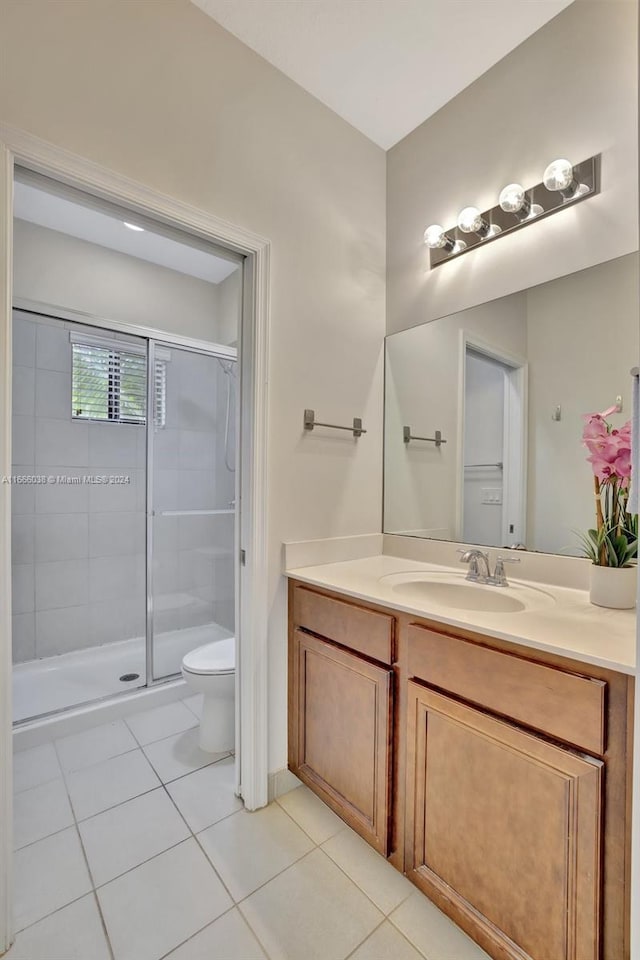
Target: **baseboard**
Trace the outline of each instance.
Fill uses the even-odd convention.
[[[281,796],[302,785],[300,780],[286,768],[268,774],[268,801],[271,802]]]

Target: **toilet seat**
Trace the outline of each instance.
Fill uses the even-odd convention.
[[[221,640],[213,641],[197,648],[186,654],[182,662],[183,670],[196,675],[212,675],[229,674],[235,672],[235,637],[229,637]]]

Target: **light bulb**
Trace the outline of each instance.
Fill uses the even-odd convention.
[[[459,214],[457,222],[459,229],[466,233],[478,233],[483,230],[488,228],[488,224],[483,218],[479,209],[472,206],[463,209]]]
[[[463,209],[458,216],[457,224],[459,229],[465,233],[475,233],[482,239],[492,237],[501,232],[501,228],[497,225],[491,225],[482,215],[478,208],[470,206]]]
[[[443,227],[437,224],[432,224],[424,231],[424,243],[431,249],[452,249],[454,242],[446,233]]]
[[[543,208],[537,204],[532,204],[521,184],[513,183],[504,187],[499,196],[499,205],[503,211],[514,214],[519,221],[522,221],[533,218],[543,212]]]
[[[543,176],[543,183],[548,190],[561,192],[567,190],[575,181],[573,169],[573,165],[566,159],[558,159],[549,164],[545,170]]]
[[[573,165],[567,159],[558,159],[548,165],[543,176],[544,186],[550,191],[558,191],[565,201],[579,198],[591,192],[589,187],[585,184],[577,182]]]
[[[524,188],[519,184],[513,183],[504,187],[499,196],[499,205],[503,211],[516,214],[524,209],[529,203],[525,193]]]

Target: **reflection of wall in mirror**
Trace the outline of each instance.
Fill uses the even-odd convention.
[[[453,539],[456,526],[456,502],[458,478],[458,449],[461,330],[509,353],[523,356],[526,352],[526,327],[525,294],[508,297],[413,329],[387,339],[385,422],[385,501],[384,524],[386,532],[435,536],[439,539]],[[418,436],[433,436],[433,431],[439,429],[447,443],[440,447],[419,441],[403,442],[402,427],[408,424]],[[438,533],[425,534],[425,529]]]
[[[617,395],[623,397],[623,412],[610,418],[614,426],[620,426],[630,417],[631,389],[630,368],[638,363],[639,349],[638,314],[639,256],[635,253],[530,289],[527,293],[527,351],[529,362],[529,426],[528,541],[534,549],[551,552],[580,553],[574,531],[595,525],[595,513],[591,470],[585,459],[587,452],[581,445],[582,413],[602,411],[614,404]],[[551,416],[556,405],[562,406],[562,420],[554,421]]]

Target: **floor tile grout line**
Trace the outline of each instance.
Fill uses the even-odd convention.
[[[128,868],[121,873],[101,883],[93,886],[94,891],[98,893],[110,884],[121,879],[128,874],[158,858],[164,854],[189,841],[192,837],[188,836],[155,853],[151,856]]]
[[[151,745],[192,730],[198,725],[198,719],[182,700],[176,700],[151,709],[148,711],[142,711],[129,717],[123,717],[122,719],[127,728],[138,744],[140,748]],[[196,720],[195,724],[154,740],[149,741],[143,744],[130,725],[128,721],[134,717],[139,716],[176,704],[181,703]]]
[[[72,811],[72,822],[63,827],[62,827],[34,840],[32,840],[18,847],[13,847],[13,854],[17,853],[27,849],[44,840],[49,839],[77,826],[77,822],[76,822]]]
[[[41,782],[19,790],[14,789],[13,793],[13,797],[14,801],[22,794],[34,789],[45,786],[52,783],[63,779],[62,770],[59,776],[54,777]]]
[[[111,760],[117,759],[122,756],[135,752],[139,747],[136,742],[134,746],[108,757],[82,765],[83,766],[70,770],[66,770],[61,763],[61,767],[63,771],[63,775],[81,773],[86,770],[93,769],[103,763],[107,763]]]
[[[343,826],[334,834],[322,841],[316,844],[316,848],[322,851],[329,859],[357,888],[375,907],[386,919],[396,910],[412,896],[415,891],[411,890],[400,902],[396,904],[387,912],[378,904],[373,899],[360,885],[354,878],[350,876],[342,866],[336,861],[331,856],[324,848],[324,845],[337,836],[346,829],[351,830],[358,836],[360,836],[355,830],[343,821]],[[314,842],[312,837],[306,832],[302,826],[279,802],[279,797],[275,801],[280,807],[301,830]],[[397,871],[401,877],[406,879],[405,874],[401,874]]]
[[[319,842],[314,839],[311,835],[295,818],[286,808],[279,803],[279,798],[277,798],[271,803],[277,803],[279,807],[289,818],[312,842],[317,847],[321,847],[321,845],[339,834],[344,828],[348,826],[347,824],[343,822],[343,826],[338,829],[335,834],[331,835],[324,840]]]
[[[354,953],[358,950],[383,926],[386,921],[386,917],[382,917],[384,918],[366,935],[364,939],[359,942],[345,957],[344,960],[350,960],[353,956]]]
[[[179,949],[192,940],[223,917],[237,910],[242,920],[246,925],[256,940],[265,955],[266,960],[270,960],[270,956],[264,945],[256,933],[250,925],[244,914],[238,909],[238,905],[234,901],[231,906],[217,917],[210,921],[192,934],[185,940],[160,957],[159,960],[167,960],[173,952]]]
[[[192,940],[214,923],[231,912],[236,909],[236,904],[232,902],[232,905],[217,917],[209,921],[202,927],[195,931],[187,938],[171,948],[168,952],[162,955],[158,960],[166,960],[175,951],[179,949]]]
[[[335,861],[327,851],[323,849],[323,845],[319,845],[319,848],[329,859],[360,891],[376,908],[386,919],[413,894],[413,890],[397,904],[392,907],[390,911],[386,912],[381,906],[372,899],[371,895],[366,892],[358,883],[354,878],[350,876],[342,866],[336,861]],[[404,874],[399,874],[399,876],[404,877]],[[390,869],[394,869],[390,864]]]
[[[195,840],[196,844],[222,885],[225,891],[234,905],[236,904],[235,899],[228,888],[227,885],[207,854],[199,840],[197,834],[194,832],[179,808],[175,800],[167,789],[167,785],[163,785],[168,796],[189,831],[191,838]],[[228,816],[232,816],[242,811],[238,810]],[[219,823],[228,818],[224,817]]]
[[[18,936],[41,922],[50,918],[61,911],[83,899],[94,894],[96,892],[91,888],[62,906],[60,906],[29,924],[26,925],[18,930],[13,930],[14,939],[14,943]]]
[[[92,885],[92,894],[97,907],[100,920],[106,939],[109,952],[112,960],[116,960],[107,927],[106,922],[98,896],[94,877],[89,860],[82,835],[77,823],[76,828],[78,834],[81,847],[89,878]]]
[[[279,877],[284,873],[301,862],[301,861],[315,852],[318,847],[314,847],[313,849],[309,850],[279,871],[240,900],[234,901],[238,907],[240,907],[255,894],[261,890],[271,882]],[[248,924],[250,922],[246,917],[247,921]]]
[[[183,703],[186,708],[195,716],[199,724],[201,717],[201,715],[197,714],[188,704],[186,701],[187,699],[191,699],[191,697],[183,699],[179,702]],[[193,695],[198,697],[198,694]]]
[[[148,756],[144,747],[140,747],[147,761],[151,766],[155,773],[163,784],[167,783],[172,783],[201,769],[203,769],[229,757],[231,753],[227,752],[220,756],[216,759],[202,765],[177,776],[167,780],[163,780],[159,772],[150,757]],[[155,741],[156,744],[164,741]],[[151,746],[154,744],[149,744],[146,746]],[[172,736],[177,736],[177,734],[173,734]],[[168,736],[165,740],[170,739]]]
[[[86,822],[125,804],[153,792],[164,785],[160,782],[159,783],[134,795],[88,815],[81,818],[78,818],[74,810],[77,826]]]
[[[397,924],[392,918],[392,914],[395,913],[395,909],[387,918],[397,932],[401,934],[421,956],[426,960],[433,960],[433,958],[423,953],[416,944],[411,939]],[[418,886],[415,890],[419,891]],[[404,904],[407,901],[403,901]],[[398,905],[402,907],[402,904]]]
[[[113,948],[103,912],[96,890],[92,891],[93,898],[99,915],[100,921],[104,934],[111,960],[115,960],[115,953]]]

